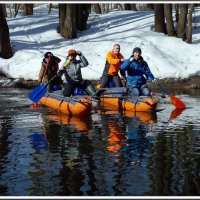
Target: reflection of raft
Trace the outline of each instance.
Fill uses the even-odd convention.
[[[156,123],[157,121],[157,116],[155,112],[137,112],[125,111],[122,113],[118,112],[120,111],[112,110],[105,110],[107,111],[102,111],[101,114],[104,115],[116,115],[123,114],[123,116],[130,118],[136,118],[144,124],[150,124],[152,125]],[[106,107],[104,108],[108,109],[110,108]]]
[[[134,112],[143,111],[155,111],[157,106],[157,100],[154,99],[154,98],[143,96],[135,97],[131,97],[125,96],[127,93],[126,88],[113,88],[105,91],[100,97],[100,105],[102,106],[109,105],[113,107],[115,107],[119,110],[134,111]]]
[[[75,128],[79,131],[87,131],[91,129],[92,127],[92,120],[90,115],[88,116],[79,117],[77,116],[68,116],[61,114],[59,114],[59,115],[55,113],[56,114],[47,115],[47,118],[50,120],[55,121],[59,124],[64,125],[75,125]]]
[[[45,105],[59,112],[71,115],[86,115],[90,112],[92,108],[92,104],[90,100],[86,98],[78,96],[68,97],[64,97],[62,96],[60,91],[56,91],[52,93],[46,93],[46,95],[41,98],[40,103],[43,105]]]

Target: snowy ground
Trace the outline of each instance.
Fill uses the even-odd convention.
[[[89,18],[87,30],[78,33],[77,38],[72,40],[67,40],[63,38],[56,32],[56,28],[59,24],[58,15],[58,10],[53,10],[48,16],[48,8],[41,7],[34,9],[34,15],[25,17],[20,15],[15,18],[6,18],[9,26],[11,43],[14,48],[14,56],[10,59],[4,59],[0,58],[0,70],[9,77],[14,78],[23,78],[26,80],[37,80],[38,74],[43,56],[46,51],[50,51],[54,54],[62,59],[61,66],[65,59],[67,52],[71,48],[82,51],[88,60],[90,65],[82,70],[84,78],[95,80],[99,79],[102,74],[105,62],[105,56],[107,51],[112,49],[113,44],[118,43],[121,45],[121,53],[127,58],[131,55],[132,49],[137,46],[142,49],[144,59],[148,62],[149,66],[156,78],[165,78],[169,77],[176,78],[185,78],[193,76],[200,76],[200,47],[199,49],[200,38],[200,7],[194,12],[195,20],[195,28],[193,32],[193,44],[188,44],[177,38],[173,37],[169,37],[163,34],[153,32],[152,29],[154,22],[154,14],[150,11],[147,12],[119,11],[101,15],[91,14]]]

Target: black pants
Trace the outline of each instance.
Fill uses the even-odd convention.
[[[112,79],[114,81],[115,87],[122,87],[122,83],[120,78],[118,74],[113,76],[109,75],[105,73],[104,73],[101,78],[100,87],[101,88],[109,87],[109,83]]]
[[[89,95],[94,95],[95,91],[96,93],[95,89],[89,80],[81,80],[80,82],[76,84],[66,83],[63,84],[63,95],[67,97],[71,96],[74,88],[77,87],[81,87],[85,89],[87,93],[93,93]]]
[[[55,77],[54,80],[53,80],[47,85],[47,89],[49,92],[53,91],[54,84],[55,85],[62,85],[63,83],[61,77]],[[50,77],[48,81],[49,83],[50,79]]]

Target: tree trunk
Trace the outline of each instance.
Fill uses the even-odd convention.
[[[192,42],[192,28],[193,30],[192,23],[192,14],[194,10],[194,4],[192,4],[191,3],[190,8],[188,15],[188,32],[187,43],[191,44]]]
[[[185,41],[187,37],[186,34],[186,30],[187,18],[188,8],[188,4],[180,4],[179,7],[180,7],[180,11],[179,18],[178,22],[177,35],[178,38],[182,38],[183,41]]]
[[[2,4],[3,8],[3,13],[6,18],[7,16],[6,5],[4,4]]]
[[[175,34],[174,26],[173,22],[172,9],[172,4],[164,4],[164,12],[166,20],[166,24],[167,32],[168,36],[174,36]]]
[[[101,8],[99,4],[94,4],[95,13],[98,14],[102,14]]]
[[[105,4],[105,13],[109,13],[109,4]]]
[[[124,10],[131,10],[131,4],[124,4]]]
[[[145,9],[146,11],[150,10],[154,10],[154,4],[146,4]]]
[[[136,4],[131,4],[131,10],[136,11],[137,11]]]
[[[88,16],[89,16],[90,4],[76,4],[76,28],[81,31],[82,31],[86,29]]]
[[[113,9],[118,9],[118,4],[113,4]]]
[[[175,16],[177,24],[178,24],[179,16],[179,4],[175,4],[175,14],[176,12]]]
[[[19,9],[21,5],[22,4],[17,4],[15,8],[15,11],[14,18],[17,16]]]
[[[33,4],[24,4],[24,16],[31,15],[33,15]]]
[[[0,28],[1,26],[0,33],[0,57],[5,58],[3,59],[8,59],[12,57],[13,55],[13,54],[10,42],[9,34],[9,30],[6,19],[4,15],[4,13],[3,9],[4,9],[2,4],[0,4]]]
[[[52,3],[49,4],[48,14],[50,14],[51,13]]]
[[[60,8],[59,14],[60,12],[60,17],[59,22],[60,20],[60,32],[61,36],[65,38],[70,39],[76,38],[76,4],[59,4],[59,10]]]
[[[123,10],[123,5],[122,4],[118,4],[119,10],[123,11],[121,10]]]
[[[165,21],[164,16],[164,5],[162,4],[154,4],[155,16],[155,32],[159,32],[166,33]]]

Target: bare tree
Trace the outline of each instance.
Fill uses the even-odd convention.
[[[92,4],[94,5],[94,9],[96,14],[102,14],[101,8],[99,4]]]
[[[192,23],[192,14],[194,10],[194,4],[191,4],[190,7],[188,15],[188,30],[187,43],[190,43],[191,45],[192,41],[192,28],[193,30]]]
[[[186,34],[186,30],[187,18],[188,8],[188,4],[181,4],[179,5],[180,11],[179,18],[178,22],[177,35],[178,38],[182,38],[183,41],[185,41],[187,37]]]
[[[175,4],[175,15],[176,21],[178,24],[179,16],[179,4]]]
[[[124,4],[124,10],[131,10],[131,4]]]
[[[50,14],[51,13],[52,3],[49,4],[48,14]]]
[[[76,28],[81,31],[86,29],[87,20],[90,12],[91,6],[91,4],[77,4],[76,7]]]
[[[166,24],[167,32],[168,36],[174,36],[175,34],[174,26],[173,22],[172,9],[172,4],[164,4],[164,12],[166,20]]]
[[[154,4],[146,4],[145,6],[145,10],[154,10]]]
[[[4,4],[2,4],[3,8],[3,13],[6,18],[7,16],[6,5]]]
[[[6,19],[4,13],[4,8],[2,4],[0,4],[0,28],[1,26],[0,33],[0,57],[5,58],[3,59],[8,59],[12,57],[13,55],[13,54],[10,42],[9,34],[9,30]]]
[[[136,4],[131,4],[131,10],[136,11],[137,11]]]
[[[21,5],[22,4],[16,4],[15,7],[15,11],[14,18],[17,16],[19,9]]]
[[[64,38],[71,39],[76,38],[76,4],[59,4],[59,15],[60,29],[60,33]]]
[[[164,16],[164,5],[162,4],[154,4],[155,16],[155,32],[159,32],[166,33],[165,19]]]
[[[109,4],[105,4],[105,13],[109,13]]]
[[[33,4],[24,4],[24,16],[31,15],[33,15]]]

